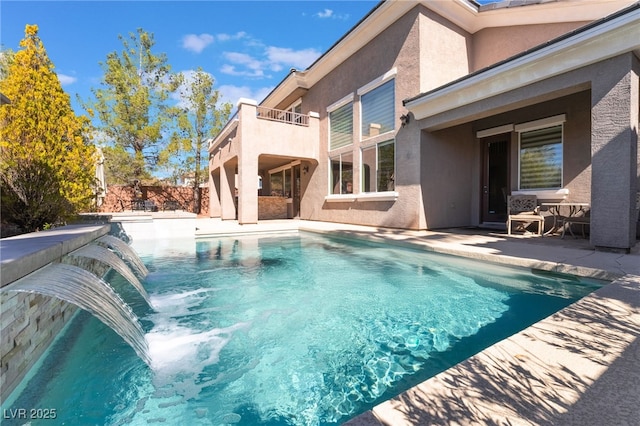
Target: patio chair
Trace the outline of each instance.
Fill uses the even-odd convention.
[[[511,233],[512,222],[524,222],[528,224],[535,222],[538,224],[538,233],[541,237],[543,235],[545,218],[539,213],[539,208],[537,204],[537,197],[534,195],[511,195],[507,197],[507,203],[508,217],[506,225],[509,236]]]
[[[586,238],[585,231],[585,226],[590,226],[590,211],[588,210],[581,216],[571,216],[563,218],[562,223],[563,223],[562,230],[561,238],[564,239],[565,233],[567,228],[571,234],[574,238],[577,238],[573,232],[572,225],[581,225],[582,238]]]

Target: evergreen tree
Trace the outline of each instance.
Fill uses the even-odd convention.
[[[20,225],[26,232],[41,229],[47,225],[59,223],[79,211],[89,209],[94,196],[95,178],[95,149],[86,138],[89,123],[86,117],[77,117],[71,107],[70,98],[63,90],[41,40],[36,25],[26,25],[25,37],[20,43],[21,49],[13,54],[8,64],[6,74],[0,82],[0,92],[9,98],[10,104],[0,106],[0,187],[2,191],[2,220]]]
[[[181,103],[173,109],[176,120],[177,129],[172,135],[170,143],[160,158],[176,170],[187,176],[193,176],[194,212],[199,214],[201,201],[200,184],[204,182],[207,174],[202,172],[208,170],[208,155],[203,155],[203,149],[208,149],[207,140],[219,132],[228,119],[232,107],[230,103],[219,104],[220,92],[214,89],[214,78],[199,67],[195,72],[180,75],[174,83],[179,84],[179,91]]]
[[[95,113],[100,123],[97,127],[106,139],[112,143],[113,150],[105,149],[106,162],[111,169],[131,169],[132,174],[126,181],[147,180],[151,177],[150,173],[157,164],[163,138],[163,131],[168,120],[166,102],[169,95],[175,88],[165,54],[156,55],[152,51],[155,42],[152,34],[138,28],[137,33],[131,33],[128,38],[118,36],[123,45],[122,51],[108,53],[106,61],[101,64],[104,73],[100,88],[92,90],[94,97],[85,107],[91,114]],[[129,183],[120,181],[115,183]]]

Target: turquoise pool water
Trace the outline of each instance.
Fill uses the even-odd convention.
[[[142,257],[151,272],[144,283],[155,310],[150,310],[139,295],[115,273],[109,279],[140,317],[150,348],[152,368],[143,363],[118,335],[88,314],[80,313],[51,349],[45,361],[3,411],[19,409],[55,409],[56,421],[44,420],[40,424],[177,425],[332,425],[341,423],[562,308],[599,287],[603,283],[496,266],[383,245],[305,234],[285,236],[226,238],[202,241],[176,240],[155,249],[154,257]],[[5,417],[2,424],[22,424],[27,422]]]

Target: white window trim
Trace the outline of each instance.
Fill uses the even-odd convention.
[[[566,114],[558,115],[537,120],[524,123],[518,124],[514,126],[514,130],[519,133],[531,131],[563,124],[566,122]],[[564,138],[563,141],[564,144]]]
[[[390,144],[394,144],[394,168],[393,175],[395,176],[397,171],[396,169],[397,165],[396,158],[396,140],[397,139],[393,138],[380,142],[373,143],[361,146],[359,150],[359,161],[360,173],[362,173],[363,167],[363,151],[366,149],[375,148],[376,154],[376,169],[378,162],[378,151],[380,145]],[[373,199],[378,197],[385,200],[391,196],[383,194],[387,194],[398,193],[395,191],[375,191],[363,192],[362,183],[362,178],[361,176],[359,187],[359,193],[365,198],[369,199]],[[395,195],[394,202],[396,198],[397,200],[397,195]]]
[[[302,99],[301,97],[299,98],[291,104],[290,103],[289,107],[285,109],[287,110],[294,111],[295,107],[296,107],[302,103]]]
[[[361,96],[369,92],[382,85],[388,81],[395,78],[397,74],[397,68],[394,67],[390,70],[381,76],[368,83],[357,90],[356,95]]]
[[[508,124],[500,126],[479,131],[477,131],[476,136],[479,139],[496,135],[513,132],[514,128],[514,124]]]
[[[351,93],[330,105],[326,108],[327,113],[330,113],[347,104],[354,101],[354,94],[352,91]]]

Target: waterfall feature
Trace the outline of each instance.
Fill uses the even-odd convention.
[[[148,294],[134,273],[120,257],[108,249],[100,245],[94,244],[89,244],[68,254],[68,256],[76,257],[77,256],[91,258],[106,264],[122,275],[125,279],[131,283],[144,299],[151,308],[152,306]]]
[[[91,313],[101,321],[119,334],[135,351],[138,355],[147,365],[152,365],[144,332],[136,316],[131,309],[120,297],[109,284],[92,273],[72,265],[61,263],[54,263],[41,268],[3,288],[1,290],[19,292],[36,293],[60,299],[73,304]]]
[[[105,235],[94,241],[98,243],[102,244],[119,252],[122,257],[129,262],[132,267],[136,269],[141,277],[148,275],[148,270],[134,250],[124,241],[112,235]]]

